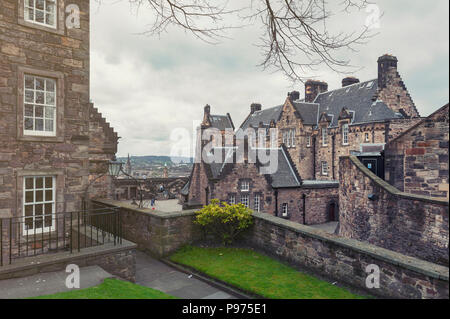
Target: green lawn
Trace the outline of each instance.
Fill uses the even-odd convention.
[[[174,297],[164,293],[147,287],[141,286],[128,282],[116,279],[107,278],[102,284],[94,287],[50,295],[35,297],[30,299],[176,299]]]
[[[234,248],[203,248],[186,246],[170,257],[171,261],[191,267],[209,276],[231,284],[231,285],[267,298],[280,299],[360,299],[365,297],[356,295],[343,288],[335,286],[327,282],[298,271],[273,259],[248,249]]]

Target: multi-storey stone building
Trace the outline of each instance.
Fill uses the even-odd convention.
[[[80,210],[83,195],[90,181],[105,173],[108,161],[114,158],[117,148],[118,136],[90,102],[89,81],[89,0],[1,0],[0,8],[0,217],[25,217],[28,232],[38,228],[45,231],[53,230],[52,219],[46,217],[44,226],[42,216]],[[109,176],[98,180],[88,192],[94,196],[104,196],[109,193]],[[71,21],[68,25],[66,19]]]
[[[279,150],[278,161],[287,165],[280,165],[278,171],[268,176],[258,175],[257,164],[239,163],[222,165],[205,163],[204,158],[194,166],[190,181],[183,190],[187,205],[203,205],[213,198],[217,198],[231,202],[242,202],[249,206],[277,216],[283,216],[302,223],[321,223],[338,219],[338,204],[339,157],[355,155],[375,174],[384,179],[384,160],[383,156],[385,145],[411,127],[422,121],[411,97],[397,69],[398,59],[390,55],[383,55],[378,60],[378,78],[362,82],[352,76],[342,80],[342,87],[328,92],[328,83],[310,80],[305,83],[305,97],[301,100],[299,91],[290,92],[283,105],[262,110],[261,104],[253,103],[250,108],[250,113],[237,131],[232,151],[245,139],[238,139],[242,132],[246,132],[251,149],[273,147],[272,141],[276,138],[276,146]],[[243,185],[253,185],[249,191],[242,192],[241,185],[244,180],[248,181]],[[204,120],[200,129],[215,127]],[[297,183],[290,183],[290,178],[285,177],[288,171]],[[261,197],[266,200],[265,206],[261,206]],[[204,147],[207,140],[199,144]],[[277,180],[281,180],[279,184],[273,182]],[[209,105],[205,115],[209,112]]]

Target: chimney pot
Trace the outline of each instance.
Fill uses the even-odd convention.
[[[255,113],[256,111],[260,111],[262,107],[262,105],[258,103],[252,103],[251,106],[251,114]]]
[[[344,87],[355,84],[360,82],[360,80],[354,77],[347,77],[342,80],[342,87]]]

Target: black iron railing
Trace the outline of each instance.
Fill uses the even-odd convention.
[[[0,218],[0,266],[11,264],[16,260],[27,257],[60,252],[79,252],[84,248],[102,245],[110,243],[111,244],[117,245],[122,243],[122,227],[119,208],[115,207],[109,207],[107,208],[101,208],[84,211],[57,213],[55,214],[27,216],[7,218]]]

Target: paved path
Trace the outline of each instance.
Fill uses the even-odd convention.
[[[189,275],[174,269],[142,252],[137,251],[136,266],[136,283],[140,285],[159,290],[183,299],[234,299],[234,297],[193,277],[189,278]],[[52,294],[71,290],[65,286],[66,279],[69,274],[64,271],[44,273],[22,278],[4,280],[0,281],[0,299],[17,299]],[[107,278],[114,277],[98,266],[80,267],[80,288],[87,288],[99,285]]]
[[[189,275],[178,271],[157,260],[139,251],[137,252],[136,271],[136,283],[145,286],[162,291],[171,295],[184,299],[234,299],[234,297],[193,277],[189,278]]]
[[[65,283],[66,279],[69,274],[64,271],[43,273],[21,278],[10,279],[0,281],[0,299],[18,299],[46,295],[73,290],[66,287]],[[113,276],[98,266],[80,267],[80,288],[87,288],[99,285],[107,278],[113,277]]]

